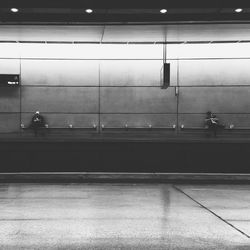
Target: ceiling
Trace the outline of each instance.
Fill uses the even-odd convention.
[[[91,24],[101,24],[108,23],[119,24],[150,23],[187,22],[246,22],[250,21],[250,1],[240,0],[235,1],[223,0],[153,0],[149,1],[135,0],[72,0],[68,1],[58,0],[2,0],[0,3],[0,23],[51,23],[66,24],[70,23]],[[18,13],[13,13],[9,10],[14,7],[19,9]],[[242,13],[236,13],[234,8],[243,8]],[[84,11],[88,8],[93,9],[93,13],[88,14]],[[161,14],[159,10],[163,8],[168,10],[166,14]]]
[[[237,23],[231,24],[179,24],[157,25],[0,25],[0,42],[19,42],[26,43],[30,42],[49,43],[166,43],[203,43],[250,42],[250,24]]]

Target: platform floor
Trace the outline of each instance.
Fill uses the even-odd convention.
[[[143,250],[152,249],[214,249],[218,250],[229,249],[250,249],[250,185],[188,185],[156,184],[110,184],[106,183],[98,184],[0,184],[0,249],[109,249],[139,249]]]

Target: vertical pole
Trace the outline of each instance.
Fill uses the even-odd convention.
[[[18,45],[19,57],[19,131],[21,135],[22,133],[23,132],[21,127],[22,119],[22,75],[21,58],[21,54],[20,43],[16,44]]]
[[[98,132],[100,135],[101,131],[101,85],[100,72],[101,68],[100,70],[101,65],[100,67],[101,63],[101,60],[99,60],[99,79],[98,94]]]
[[[101,124],[101,62],[102,62],[100,57],[99,60],[99,85],[98,90],[99,88],[98,93],[98,107],[99,105],[98,110],[99,108],[98,115],[98,131],[100,135],[102,131]],[[100,46],[102,45],[103,39],[104,38],[106,25],[105,26],[104,24],[103,29],[100,41]],[[105,11],[105,15],[107,14]]]
[[[170,80],[170,64],[167,64],[167,29],[165,26],[164,34],[163,51],[163,61],[162,72],[163,70],[162,75],[163,81],[161,87],[161,88],[166,89],[168,86],[169,88]]]
[[[163,64],[167,62],[167,26],[165,26],[164,32],[164,36],[163,51]]]
[[[178,88],[178,95],[176,96],[177,100],[177,121],[176,132],[178,136],[179,132],[179,58],[177,61],[177,87],[175,88]]]

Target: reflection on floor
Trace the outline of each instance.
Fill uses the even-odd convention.
[[[250,198],[249,185],[179,185],[155,184],[0,184],[0,249],[143,249],[217,249],[250,249]]]

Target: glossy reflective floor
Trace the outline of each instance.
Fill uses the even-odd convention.
[[[156,184],[0,184],[0,249],[146,249],[227,249],[250,249],[250,185],[178,185]]]

